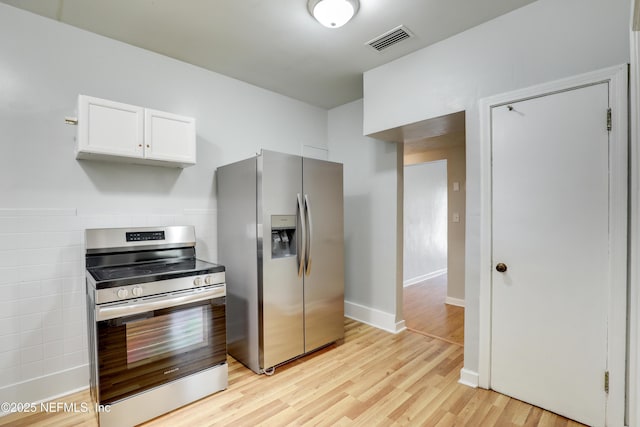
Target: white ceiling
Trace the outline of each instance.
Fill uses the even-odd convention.
[[[534,1],[530,0],[360,0],[360,10],[354,19],[340,29],[328,29],[316,22],[307,11],[307,0],[0,0],[5,3],[96,33],[181,60],[324,108],[331,108],[361,98],[363,72],[444,39]],[[416,36],[379,53],[364,43],[400,25],[406,25]]]

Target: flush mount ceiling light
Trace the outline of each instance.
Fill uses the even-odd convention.
[[[325,27],[332,28],[337,28],[342,26],[348,22],[357,12],[359,8],[359,0],[308,0],[308,9],[312,16]]]

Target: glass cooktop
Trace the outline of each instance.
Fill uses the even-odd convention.
[[[183,277],[202,275],[225,271],[224,266],[207,262],[193,258],[176,260],[163,260],[159,261],[121,265],[88,268],[88,270],[96,282],[96,286],[98,289],[164,280]]]

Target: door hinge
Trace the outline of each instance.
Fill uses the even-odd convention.
[[[612,112],[611,108],[608,108],[607,111],[607,130],[610,131],[612,130]]]
[[[609,393],[609,371],[605,371],[604,378],[604,389],[605,393]]]

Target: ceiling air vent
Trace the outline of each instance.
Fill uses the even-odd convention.
[[[368,45],[377,51],[380,52],[404,40],[414,37],[414,34],[406,27],[402,25],[388,31],[381,35],[367,42],[366,45]]]

